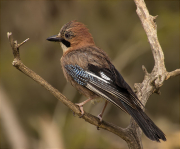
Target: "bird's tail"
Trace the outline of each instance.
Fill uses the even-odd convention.
[[[123,103],[123,105],[131,116],[133,117],[136,122],[140,127],[146,136],[150,139],[154,141],[160,142],[160,138],[161,139],[164,141],[166,141],[166,139],[165,135],[154,123],[146,114],[140,107],[137,107],[137,109],[134,109],[125,103]]]

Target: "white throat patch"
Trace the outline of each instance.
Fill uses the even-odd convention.
[[[61,47],[63,51],[63,53],[67,51],[68,49],[64,44],[60,42]]]

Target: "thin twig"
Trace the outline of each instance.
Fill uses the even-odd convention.
[[[169,72],[167,72],[165,80],[166,79],[167,80],[171,78],[171,77],[175,77],[179,75],[180,75],[180,69],[176,69],[176,70]]]
[[[155,92],[158,92],[160,87],[162,86],[164,81],[172,77],[176,76],[180,74],[180,69],[171,72],[167,72],[165,67],[164,60],[164,55],[158,40],[157,35],[157,26],[155,22],[156,16],[152,16],[150,15],[146,6],[144,0],[134,0],[137,7],[136,11],[141,21],[143,27],[147,35],[151,48],[155,62],[155,65],[151,73],[148,73],[144,65],[143,69],[145,73],[144,79],[142,83],[136,83],[135,85],[136,93],[141,102],[145,105],[149,98],[149,96]],[[54,88],[38,75],[23,64],[20,59],[19,51],[19,47],[28,41],[28,39],[19,44],[13,40],[12,33],[8,32],[7,36],[11,45],[14,57],[13,64],[16,68],[34,80],[45,88],[59,100],[62,102],[76,114],[80,116],[81,114],[79,108],[56,89]],[[106,130],[111,132],[117,135],[127,142],[129,148],[134,149],[142,149],[141,136],[142,133],[139,127],[132,118],[130,124],[126,129],[124,129],[119,127],[115,125],[103,121],[99,127],[99,119],[91,114],[85,112],[85,114],[81,117],[87,122]]]
[[[45,88],[59,100],[62,102],[76,114],[80,116],[81,116],[81,113],[78,107],[73,103],[69,100],[62,94],[56,89],[49,84],[41,77],[34,72],[22,63],[20,59],[17,60],[18,55],[16,53],[18,50],[17,45],[16,43],[14,47],[14,41],[12,35],[12,33],[6,33],[8,34],[8,38],[12,48],[14,57],[13,64],[16,68],[31,78],[39,84]],[[100,126],[99,126],[99,119],[96,117],[90,114],[85,112],[85,113],[82,117],[84,120],[96,126],[98,126],[103,129],[107,130],[117,135],[125,140],[129,139],[125,133],[125,129],[119,127],[112,124],[108,123],[104,121],[103,120]]]
[[[17,48],[18,48],[28,41],[29,39],[28,37],[27,39],[22,42],[23,43],[18,44]]]

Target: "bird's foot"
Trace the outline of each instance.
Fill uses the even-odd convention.
[[[100,121],[99,122],[97,128],[97,130],[101,129],[99,128],[102,123],[102,114],[101,113],[96,117],[98,117]]]
[[[90,98],[80,103],[76,103],[77,106],[79,106],[81,113],[80,119],[84,114],[83,105],[90,101],[91,100],[93,99]]]
[[[82,103],[81,103],[76,103],[77,106],[79,106],[81,113],[80,119],[84,114],[83,105]]]
[[[99,119],[101,124],[102,120],[102,114],[100,114],[97,116]]]

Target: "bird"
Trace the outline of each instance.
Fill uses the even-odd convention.
[[[94,100],[100,97],[105,99],[105,103],[104,107],[102,111],[98,116],[101,123],[102,117],[105,109],[108,103],[111,103],[123,111],[132,116],[132,117],[142,130],[146,136],[150,139],[154,141],[160,142],[160,140],[166,141],[165,135],[154,123],[146,114],[143,109],[145,109],[143,105],[129,85],[125,81],[122,76],[115,67],[106,53],[100,48],[96,46],[93,38],[87,27],[82,23],[74,20],[65,24],[60,30],[59,34],[47,38],[48,41],[59,42],[63,50],[63,54],[60,60],[63,72],[66,79],[74,87],[82,94],[86,96],[87,100],[77,104],[75,104],[79,106],[82,117],[84,113],[83,105],[92,100]]]

